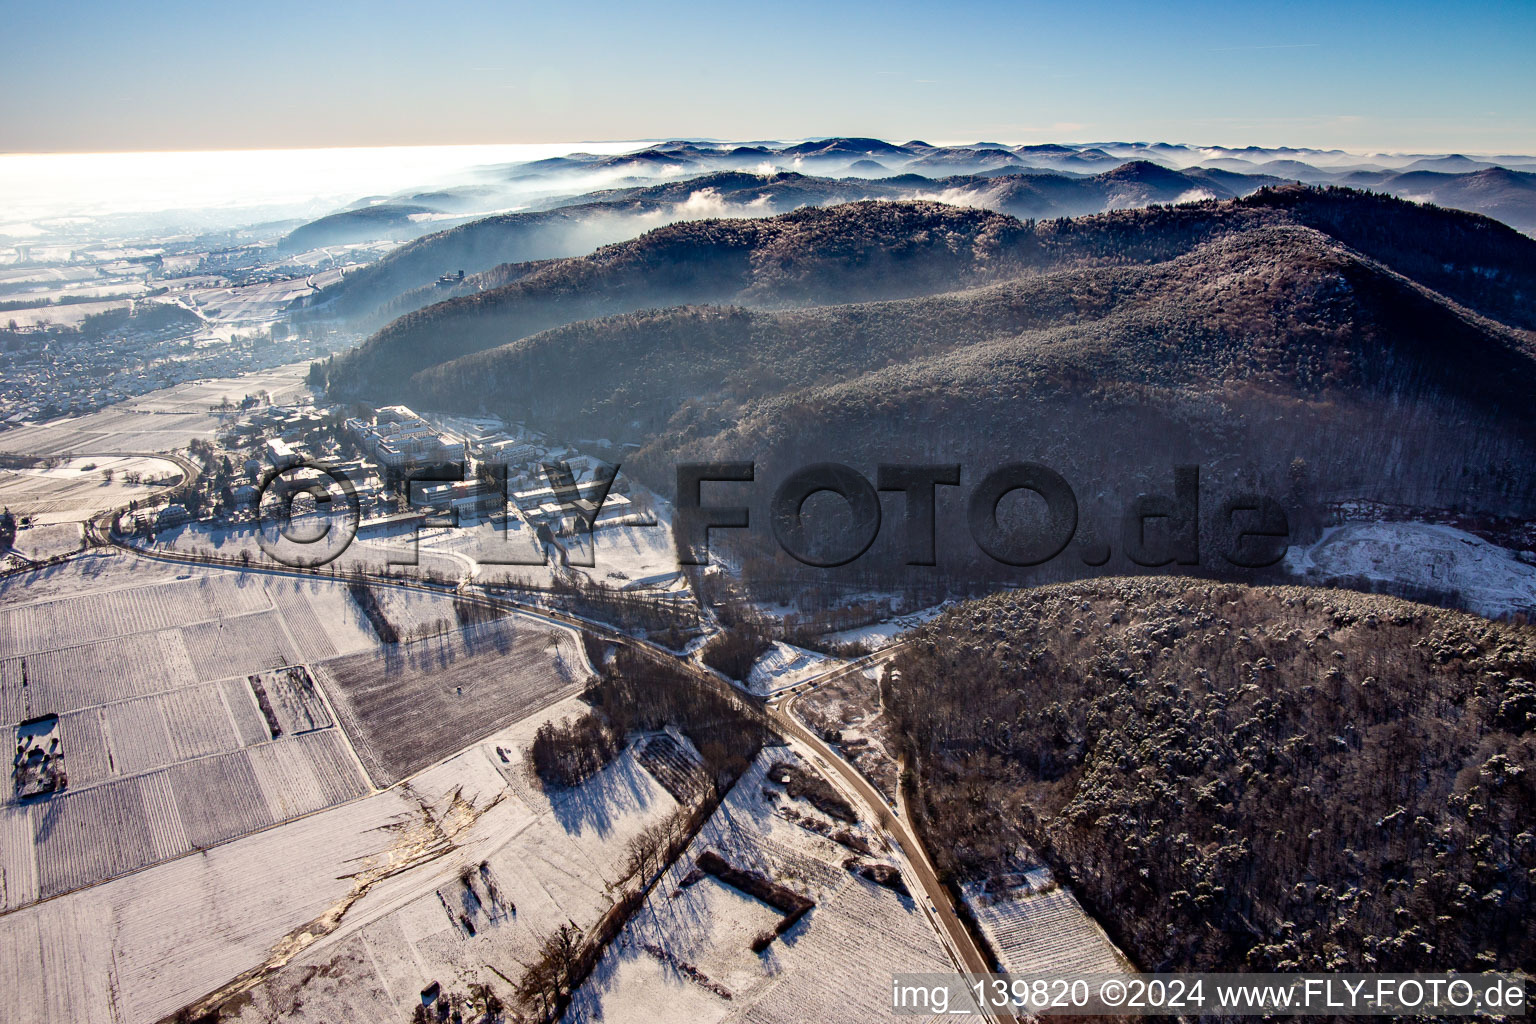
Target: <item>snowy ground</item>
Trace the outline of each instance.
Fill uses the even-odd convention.
[[[372,758],[371,738],[385,735],[399,756],[425,751],[410,770],[429,765],[579,687],[589,671],[573,632],[515,614],[473,627],[459,628],[449,594],[404,594],[379,587],[386,610],[410,624],[450,624],[443,636],[385,648],[345,584],[327,579],[167,565],[120,553],[89,553],[71,561],[0,581],[0,727],[47,713],[58,715],[70,787],[47,800],[0,809],[0,909],[12,910],[203,849],[354,799],[370,789],[353,744]],[[304,664],[321,692],[277,688],[269,670]],[[360,664],[376,684],[371,704],[337,682],[343,668]],[[267,674],[261,690],[247,682],[250,674]],[[304,725],[289,713],[302,704]]]
[[[271,689],[276,711],[266,712],[246,676],[374,648],[378,641],[343,585],[323,580],[182,569],[120,554],[91,553],[0,582],[0,724],[11,725],[43,713],[58,714],[70,786],[47,800],[6,808],[0,828],[0,906],[13,909],[218,844],[353,798],[369,789],[352,749],[317,696],[300,727],[282,713],[302,693]]]
[[[78,522],[35,526],[19,530],[12,545],[13,550],[30,559],[40,561],[78,551],[82,546],[84,540],[82,526]]]
[[[748,689],[755,694],[766,696],[794,686],[808,678],[832,667],[834,663],[823,655],[782,642],[775,641],[770,649],[761,656],[753,666],[746,681]]]
[[[946,602],[936,606],[869,625],[842,631],[828,635],[826,639],[833,643],[857,643],[868,651],[878,650],[894,642],[907,632],[935,618],[950,607],[953,602]]]
[[[471,560],[455,552],[434,550],[429,543],[433,531],[423,530],[418,544],[412,544],[409,533],[352,540],[325,567],[334,566],[339,572],[357,568],[370,573],[394,573],[402,577],[425,578],[430,574],[445,580],[465,579],[475,567]],[[207,523],[191,523],[158,532],[148,547],[186,554],[213,555],[235,559],[248,556],[251,565],[281,568],[288,566],[274,560],[263,550],[254,525],[219,526]],[[337,529],[318,544],[283,549],[305,559],[319,559],[339,548],[346,535],[340,528],[342,517],[335,517]],[[144,541],[135,539],[134,544],[144,545]],[[276,537],[275,528],[268,538]]]
[[[589,576],[610,586],[631,589],[641,587],[664,588],[681,574],[670,527],[659,521],[656,526],[625,525],[601,526],[594,532],[595,551],[591,552],[594,566],[581,570]]]
[[[1358,577],[1455,595],[1466,608],[1489,617],[1536,612],[1536,565],[1518,560],[1513,553],[1454,527],[1421,523],[1371,522],[1328,527],[1319,540],[1310,546],[1289,548],[1284,564],[1289,572],[1314,582],[1336,577]]]
[[[146,483],[130,484],[125,477],[134,471],[146,478],[180,481],[182,471],[175,463],[158,459],[115,457],[77,457],[65,459],[59,466],[0,471],[0,506],[8,507],[19,516],[27,515],[40,525],[82,522],[105,510],[123,507],[133,500],[143,501],[163,488]],[[109,472],[113,475],[110,481],[104,475]]]
[[[1014,880],[1014,886],[1003,888],[972,883],[962,886],[962,894],[1006,973],[1119,973],[1129,971],[1129,963],[1067,888],[1056,885],[1048,869],[1040,867]]]
[[[845,870],[844,861],[859,854],[787,817],[833,825],[805,801],[791,798],[765,775],[772,762],[792,758],[789,747],[768,748],[734,788],[683,856],[672,866],[603,957],[567,1012],[567,1022],[603,1021],[630,1024],[737,1021],[771,1024],[809,1021],[857,1024],[889,1016],[889,975],[897,971],[946,971],[952,969],[939,941],[914,901]],[[754,934],[772,927],[782,914],[755,898],[706,874],[688,885],[682,884],[706,849],[717,852],[736,868],[755,871],[817,902],[813,910],[759,954],[749,948]],[[870,827],[861,824],[852,831],[877,850],[863,862],[891,862]]]
[[[361,900],[336,933],[254,990],[251,1003],[231,1019],[238,1021],[267,1021],[271,1012],[302,1002],[301,1011],[283,1016],[285,1021],[408,1020],[421,991],[436,981],[444,991],[465,992],[472,983],[489,984],[509,1006],[515,1004],[512,986],[544,938],[568,919],[589,928],[610,905],[605,883],[619,874],[626,842],[641,829],[674,811],[677,803],[635,761],[631,748],[579,787],[549,795],[525,776],[523,753],[537,726],[546,720],[578,715],[586,708],[573,699],[511,727],[411,782],[417,792],[468,783],[473,800],[500,791],[503,799],[441,864]],[[460,873],[466,865],[474,869],[467,889]],[[493,882],[499,899],[493,898],[486,880]]]
[[[548,568],[540,565],[507,564],[508,560],[531,563],[541,557],[540,545],[532,529],[515,517],[503,522],[499,517],[495,520],[463,520],[457,528],[422,531],[419,542],[422,551],[457,559],[481,581],[499,580],[514,576],[535,577],[540,584],[548,582]],[[392,540],[397,547],[407,545],[409,541],[407,535]]]
[[[405,1021],[432,980],[448,991],[484,981],[510,1003],[513,980],[542,938],[568,918],[589,927],[609,904],[603,881],[617,874],[627,839],[677,806],[627,752],[588,782],[551,799],[522,776],[522,750],[540,721],[581,710],[572,702],[510,727],[400,786],[210,850],[0,917],[0,1023],[66,1020],[90,1024],[151,1024],[246,971],[269,968],[232,1020],[267,1021],[279,1010],[286,1021]],[[491,899],[487,878],[493,880],[500,899]]]

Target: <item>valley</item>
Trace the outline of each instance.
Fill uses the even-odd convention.
[[[1535,970],[1530,891],[1536,605],[1536,319],[1535,158],[1143,143],[950,145],[839,137],[765,142],[656,140],[493,161],[321,201],[139,221],[62,215],[1,234],[0,508],[0,722],[17,741],[0,838],[0,1022],[859,1021],[889,1017],[894,974]]]

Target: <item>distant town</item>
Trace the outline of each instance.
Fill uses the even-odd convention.
[[[184,382],[262,370],[328,354],[356,343],[357,337],[330,324],[309,329],[289,322],[289,312],[297,301],[394,248],[390,243],[342,246],[294,254],[279,250],[272,239],[244,240],[235,232],[207,237],[170,237],[159,243],[15,246],[0,257],[0,428],[80,414]]]

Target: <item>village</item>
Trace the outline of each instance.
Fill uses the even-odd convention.
[[[540,531],[551,539],[629,522],[638,514],[628,480],[601,459],[499,419],[424,418],[405,406],[389,406],[348,416],[341,407],[316,407],[311,401],[292,405],[260,405],[243,411],[213,442],[192,449],[205,468],[196,488],[180,493],[177,501],[153,502],[120,519],[120,528],[146,535],[193,522],[213,528],[255,523],[262,518],[262,496],[302,489],[318,481],[344,488],[357,538],[366,539],[428,527],[443,529],[489,524],[501,529]],[[303,518],[303,512],[285,506],[285,517]]]

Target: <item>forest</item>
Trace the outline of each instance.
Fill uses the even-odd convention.
[[[1396,971],[1536,968],[1536,924],[1529,913],[1536,853],[1536,630],[1374,595],[1283,587],[1246,587],[1180,578],[1117,578],[1006,593],[957,607],[922,630],[883,684],[885,702],[902,735],[920,823],[943,872],[955,880],[984,878],[1043,858],[1064,880],[1144,970]]]
[[[635,732],[658,730],[671,724],[689,739],[701,755],[708,782],[717,795],[729,788],[773,735],[760,711],[735,695],[713,687],[666,660],[626,644],[616,647],[582,697],[600,715],[610,736],[625,737]],[[601,745],[597,730],[589,728],[585,731],[595,745]]]
[[[1297,542],[1314,540],[1327,502],[1348,500],[1526,518],[1536,506],[1536,423],[1526,396],[1536,390],[1535,315],[1516,297],[1536,293],[1536,241],[1486,218],[1348,190],[1284,187],[1233,200],[1131,210],[1072,220],[1028,221],[922,203],[856,203],[759,221],[704,221],[670,226],[577,260],[553,261],[507,287],[430,308],[394,324],[327,372],[343,390],[387,378],[391,395],[431,407],[525,419],[562,436],[603,436],[637,445],[624,471],[664,496],[674,491],[677,462],[751,459],[758,466],[751,521],[765,524],[774,483],[796,467],[832,459],[871,475],[877,463],[958,463],[979,472],[1009,460],[1036,462],[1063,474],[1083,498],[1077,541],[1112,545],[1110,562],[1079,565],[1071,552],[1038,571],[1012,572],[970,545],[959,500],[940,487],[940,508],[939,566],[955,578],[1002,586],[1134,570],[1118,543],[1121,510],[1139,495],[1165,492],[1175,465],[1202,466],[1213,514],[1228,497],[1261,492],[1284,505]],[[845,570],[814,571],[780,561],[763,581],[785,603],[860,574],[876,589],[934,590],[933,572],[910,572],[895,529]],[[739,565],[771,559],[772,540],[764,530],[718,534]],[[505,344],[403,375],[437,358],[500,341]],[[1200,571],[1227,570],[1207,557]]]

